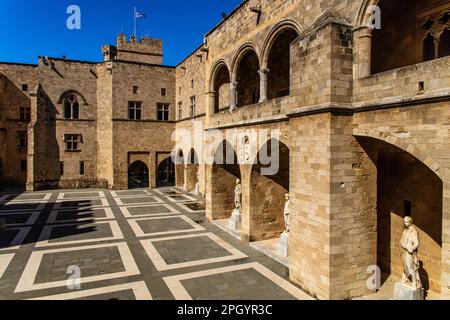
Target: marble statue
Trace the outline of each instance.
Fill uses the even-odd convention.
[[[232,213],[231,217],[229,221],[229,228],[233,231],[239,231],[241,227],[241,213],[242,205],[241,201],[242,195],[242,190],[241,181],[237,178],[236,185],[234,192],[235,196],[234,201],[235,207]]]
[[[238,179],[237,178],[235,190],[234,192],[235,194],[235,201],[234,199],[235,205],[235,210],[239,212],[241,212],[242,206],[241,202],[242,194],[242,190],[241,181]]]
[[[405,217],[404,222],[405,228],[401,240],[401,246],[403,250],[402,255],[403,271],[402,284],[406,285],[410,284],[413,290],[417,290],[422,288],[422,284],[420,279],[419,272],[420,265],[418,255],[418,249],[420,244],[418,232],[416,228],[413,223],[413,219],[410,217]]]
[[[289,224],[290,208],[290,195],[288,194],[286,194],[286,201],[284,211],[284,216],[286,232],[289,232],[290,230]]]
[[[200,180],[199,176],[200,176],[199,172],[197,172],[197,182],[195,186],[195,191],[194,191],[197,196],[200,196]]]

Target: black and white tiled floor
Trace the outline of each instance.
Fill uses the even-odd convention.
[[[0,300],[23,299],[47,299],[140,300],[201,299],[262,300],[311,299],[305,293],[288,281],[287,270],[283,265],[241,243],[205,220],[204,205],[191,195],[185,194],[176,189],[166,188],[154,190],[108,191],[104,190],[56,191],[16,194],[0,194],[0,219],[6,219],[7,229],[0,237]]]

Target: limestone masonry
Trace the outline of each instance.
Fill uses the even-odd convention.
[[[96,63],[39,56],[38,64],[0,63],[0,185],[6,188],[21,187],[30,191],[54,188],[78,188],[99,187],[118,189],[175,185],[192,193],[199,181],[199,191],[205,197],[208,220],[229,219],[234,208],[234,191],[237,178],[242,182],[242,218],[240,234],[243,241],[248,242],[279,238],[285,230],[284,213],[286,194],[290,194],[289,278],[312,296],[322,299],[348,299],[374,294],[376,290],[368,285],[368,267],[380,266],[383,284],[388,277],[402,277],[400,243],[405,215],[413,217],[420,239],[421,278],[426,292],[450,299],[450,0],[246,0],[205,36],[203,44],[176,67],[163,66],[162,40],[118,35],[117,44],[102,46],[104,61]],[[239,157],[245,153],[245,141],[226,137],[226,132],[261,130],[280,131],[280,167],[274,176],[261,175],[262,164],[256,150],[257,163],[223,164],[198,161],[208,155],[206,145],[177,149],[174,138],[199,128],[205,133],[217,130],[223,133],[223,141],[215,141],[213,155],[222,154],[225,145]],[[373,4],[381,9],[381,29],[372,28]],[[272,148],[274,141],[268,138],[265,147]],[[174,164],[172,153],[184,162]]]

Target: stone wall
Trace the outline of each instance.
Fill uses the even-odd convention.
[[[114,179],[113,188],[118,189],[128,189],[128,168],[130,164],[127,156],[131,153],[147,153],[146,162],[150,172],[150,187],[156,187],[156,174],[157,170],[156,155],[161,152],[170,153],[174,145],[171,140],[175,130],[175,68],[161,67],[143,64],[129,63],[114,61],[112,67],[113,78],[112,83],[113,96],[112,129],[112,162]],[[128,104],[129,100],[142,102],[142,120],[128,120]],[[170,104],[169,122],[157,121],[157,107],[159,103]],[[137,93],[133,93],[133,85],[138,87]],[[165,89],[165,95],[162,94],[162,89]]]
[[[18,133],[22,131],[26,133],[29,120],[21,120],[20,115],[20,107],[31,108],[31,102],[29,93],[37,86],[37,67],[34,65],[28,65],[0,63],[0,74],[3,74],[1,88],[1,101],[2,99],[0,114],[2,143],[1,152],[3,176],[0,185],[4,187],[25,187],[27,176],[27,171],[21,171],[21,161],[27,161],[27,147],[20,147]],[[28,89],[24,92],[21,85],[27,85]]]

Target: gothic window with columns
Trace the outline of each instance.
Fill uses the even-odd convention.
[[[65,119],[79,119],[80,115],[80,106],[78,97],[74,94],[69,94],[64,98],[63,102],[63,106],[64,110],[63,109]]]

